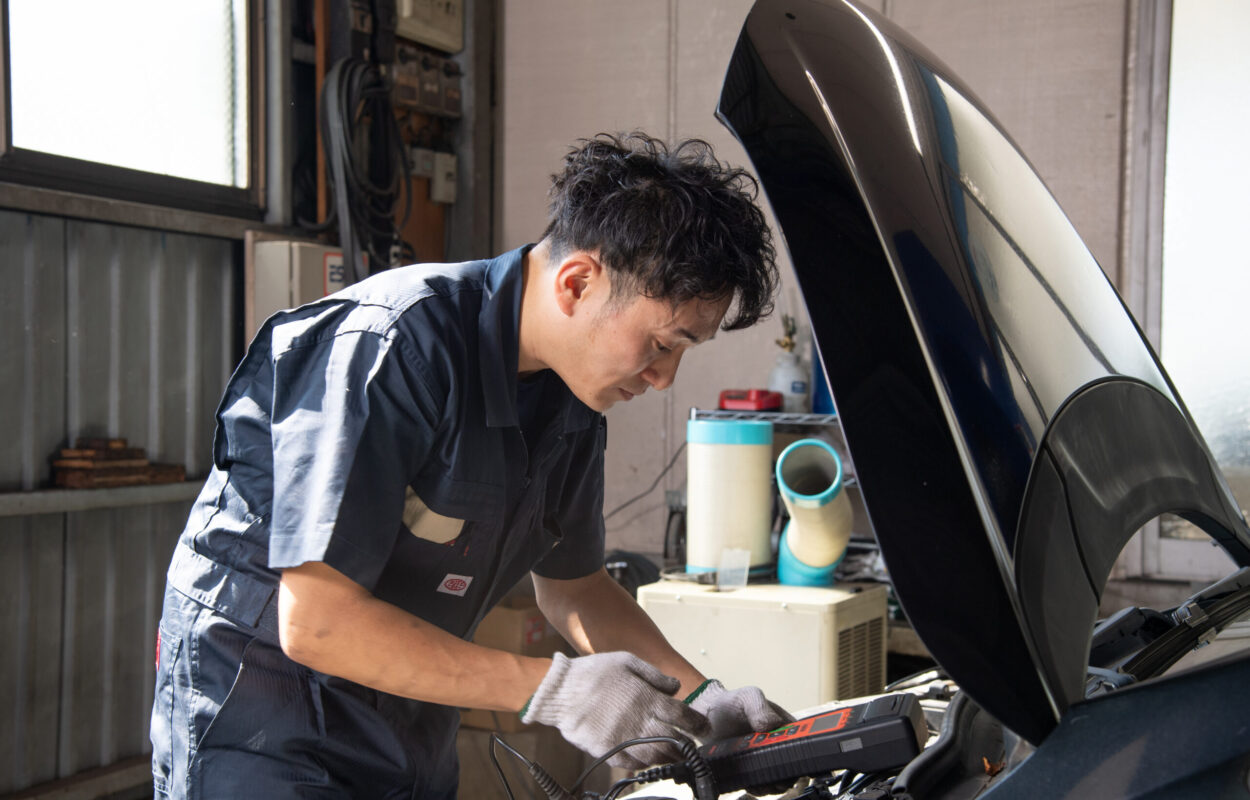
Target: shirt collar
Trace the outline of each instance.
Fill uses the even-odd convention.
[[[479,359],[487,425],[491,427],[518,426],[517,400],[520,306],[523,287],[523,258],[534,245],[529,244],[490,260],[484,270],[482,307],[479,317]],[[564,387],[565,401],[560,412],[565,433],[588,428],[597,415]]]

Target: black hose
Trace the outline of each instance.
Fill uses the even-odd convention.
[[[305,227],[322,230],[337,220],[340,246],[343,250],[345,271],[353,281],[362,279],[374,269],[391,266],[410,249],[399,234],[410,214],[412,205],[408,156],[390,100],[390,86],[376,67],[359,59],[345,58],[332,65],[322,86],[320,128],[327,161],[329,185],[333,199],[326,221]],[[368,151],[374,157],[371,164],[360,156]],[[404,203],[402,213],[397,213],[401,196]],[[360,146],[367,136],[367,147]]]
[[[718,793],[715,788],[712,777],[712,770],[693,742],[684,738],[681,745],[681,750],[686,765],[692,774],[694,792],[696,800],[716,800]]]

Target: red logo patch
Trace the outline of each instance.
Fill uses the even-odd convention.
[[[472,576],[447,573],[436,591],[462,597],[466,594],[468,588],[473,580]]]

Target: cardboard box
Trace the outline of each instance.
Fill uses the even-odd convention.
[[[473,639],[475,643],[483,646],[534,657],[551,657],[557,651],[567,652],[567,645],[560,635],[541,613],[533,597],[521,595],[507,597],[488,613],[479,625]]]
[[[478,645],[533,657],[552,657],[557,651],[572,655],[572,649],[542,614],[532,596],[514,595],[506,598],[486,615],[478,627],[473,640]],[[461,727],[507,732],[525,731],[537,727],[522,724],[517,713],[474,709],[461,709]]]

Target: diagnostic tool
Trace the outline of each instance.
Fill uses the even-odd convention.
[[[770,731],[754,733],[705,745],[700,750],[712,773],[712,779],[718,792],[768,784],[847,769],[863,773],[895,768],[907,763],[919,753],[928,737],[928,731],[919,702],[913,694],[899,693],[880,697],[865,703],[839,708],[807,717]]]

